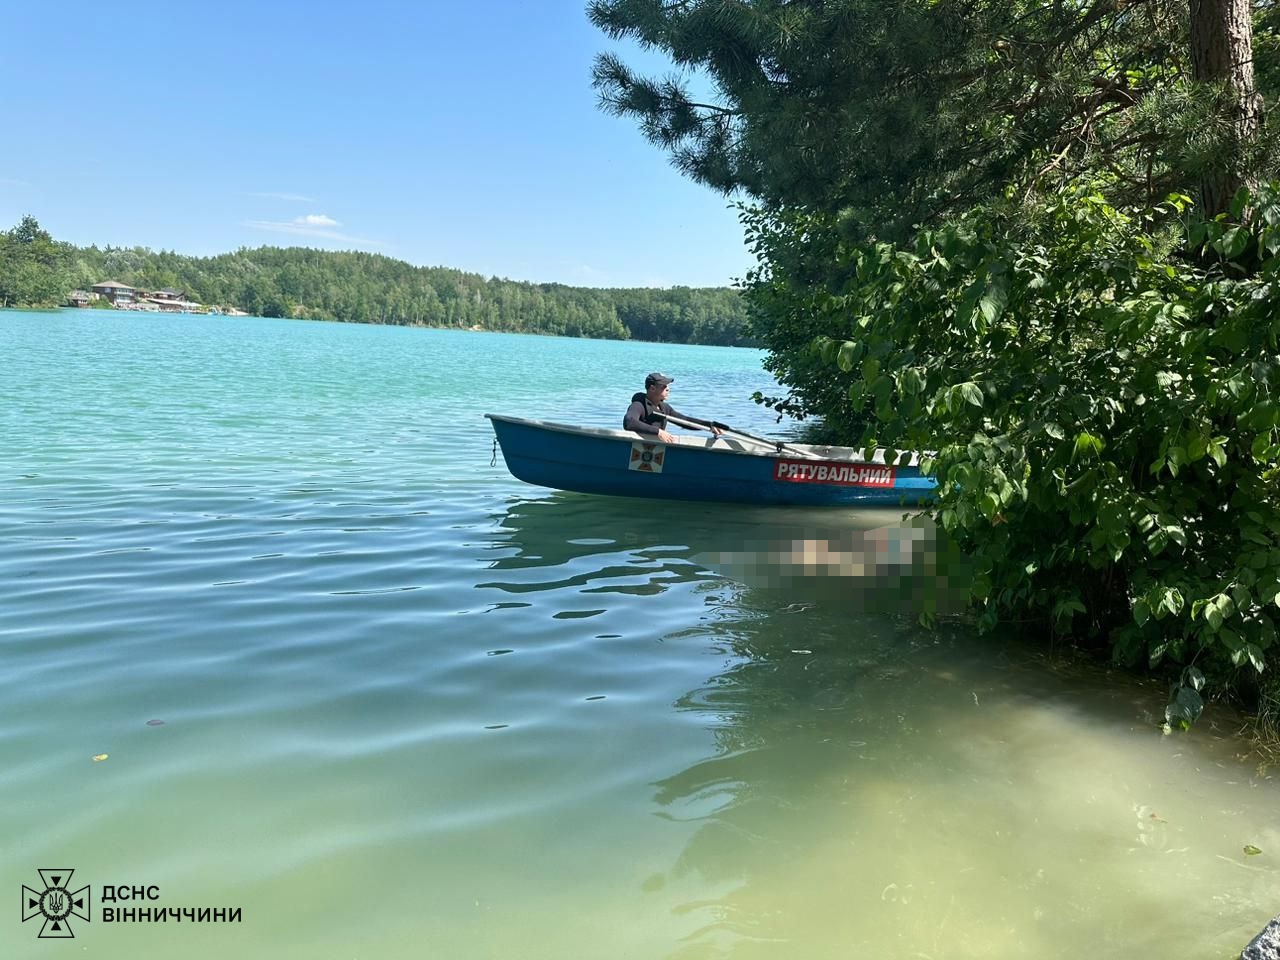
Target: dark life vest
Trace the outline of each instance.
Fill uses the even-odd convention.
[[[642,422],[662,429],[666,429],[667,419],[660,407],[651,404],[648,400],[647,393],[638,392],[632,396],[632,403],[639,402],[643,405],[645,412],[640,418]]]

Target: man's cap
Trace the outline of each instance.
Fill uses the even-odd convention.
[[[659,372],[651,372],[646,376],[645,381],[646,387],[655,384],[662,385],[666,385],[674,382],[674,378],[665,375]]]

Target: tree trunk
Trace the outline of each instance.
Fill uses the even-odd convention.
[[[1260,129],[1262,117],[1262,100],[1255,90],[1252,45],[1251,0],[1190,0],[1192,60],[1195,80],[1222,86],[1226,95],[1225,107],[1231,127],[1228,159],[1221,169],[1203,177],[1201,185],[1201,198],[1205,215],[1211,217],[1229,210],[1233,196],[1246,181],[1244,154]]]

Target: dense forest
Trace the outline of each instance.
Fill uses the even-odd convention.
[[[418,267],[377,254],[263,247],[203,259],[141,248],[80,248],[55,241],[30,215],[0,237],[0,306],[55,306],[65,303],[69,292],[111,280],[145,290],[175,289],[199,304],[242,310],[254,315],[387,324],[452,327],[586,337],[720,345],[748,345],[745,304],[739,292],[728,288],[602,289],[519,282],[439,267]]]
[[[976,563],[970,600],[981,629],[1018,629],[1049,643],[1067,642],[1170,677],[1169,725],[1190,724],[1208,690],[1249,697],[1280,734],[1280,191],[1274,180],[1280,167],[1280,10],[1274,0],[813,0],[592,1],[588,15],[609,35],[670,56],[678,71],[658,79],[640,75],[614,54],[598,57],[594,78],[604,108],[628,118],[687,175],[717,191],[746,198],[748,234],[760,264],[745,284],[751,322],[785,391],[772,405],[820,421],[835,440],[860,446],[936,452],[924,462],[940,483],[935,518]]]

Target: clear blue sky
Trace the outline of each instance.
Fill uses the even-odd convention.
[[[594,54],[612,49],[656,73],[667,72],[662,60],[610,41],[585,19],[585,0],[199,0],[172,2],[52,0],[7,3],[0,38],[0,230],[30,213],[57,239],[83,245],[144,246],[203,256],[265,244],[376,251],[417,265],[444,266],[515,279],[592,286],[725,286],[751,266],[737,218],[726,199],[680,176],[630,121],[603,114],[589,82]]]

